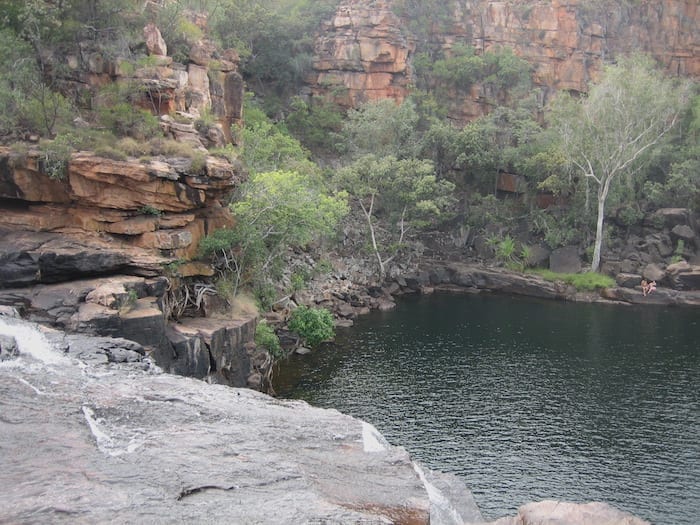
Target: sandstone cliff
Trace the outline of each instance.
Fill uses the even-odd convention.
[[[531,64],[533,82],[540,90],[543,103],[555,90],[587,91],[588,82],[599,77],[604,64],[623,54],[639,51],[651,54],[672,74],[700,78],[700,9],[696,0],[681,0],[625,2],[566,0],[532,0],[519,2],[486,0],[460,0],[449,4],[450,17],[426,29],[428,41],[418,41],[408,28],[410,21],[400,19],[394,12],[394,1],[348,0],[340,5],[334,18],[322,27],[317,39],[314,73],[309,79],[310,91],[317,96],[330,96],[345,106],[354,106],[366,100],[389,98],[400,100],[406,97],[413,79],[412,62],[414,54],[430,46],[440,48],[448,54],[456,43],[471,45],[480,52],[507,46]],[[469,94],[456,93],[451,105],[452,118],[461,121],[472,119],[489,110],[477,85]]]
[[[69,331],[112,337],[126,337],[145,346],[164,370],[237,386],[263,389],[272,364],[269,354],[253,344],[257,314],[188,318],[181,313],[211,314],[211,287],[203,281],[214,272],[203,264],[182,263],[195,255],[200,240],[215,229],[234,226],[227,205],[229,197],[247,176],[240,162],[223,156],[210,155],[207,148],[232,143],[231,128],[242,120],[243,81],[237,70],[238,56],[232,51],[219,51],[205,39],[193,45],[186,64],[174,63],[157,28],[150,23],[143,31],[149,55],[138,66],[102,51],[97,42],[79,43],[76,52],[49,58],[64,74],[61,78],[63,91],[77,98],[99,96],[100,86],[124,83],[135,88],[134,102],[158,116],[162,134],[153,140],[174,145],[172,154],[152,152],[139,158],[123,154],[107,156],[90,151],[75,151],[61,160],[61,169],[52,171],[46,145],[0,148],[0,305],[10,306],[29,319]]]

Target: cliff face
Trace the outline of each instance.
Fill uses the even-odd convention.
[[[131,101],[158,116],[162,134],[152,138],[156,144],[168,144],[167,154],[153,148],[151,155],[138,158],[116,150],[106,156],[89,151],[77,151],[52,158],[48,150],[37,144],[0,148],[0,305],[12,307],[29,319],[69,331],[109,337],[126,337],[145,347],[164,370],[235,386],[263,389],[272,364],[268,353],[253,344],[257,317],[255,312],[213,319],[222,310],[200,277],[213,275],[213,269],[203,264],[182,262],[195,254],[200,240],[214,230],[234,224],[225,202],[246,176],[241,164],[220,156],[209,155],[207,148],[232,142],[231,125],[242,121],[243,81],[236,68],[237,56],[234,51],[219,51],[206,40],[193,45],[187,64],[174,63],[157,28],[149,24],[143,31],[149,55],[140,68],[100,52],[95,43],[79,43],[77,53],[50,57],[51,64],[60,65],[62,90],[79,100],[81,95],[96,95],[100,87],[113,83],[126,83],[134,92]],[[187,318],[182,314],[191,306],[208,317]],[[75,126],[88,126],[84,120]],[[181,322],[169,322],[171,316]]]
[[[481,52],[507,46],[531,64],[533,83],[540,88],[545,100],[555,90],[587,91],[588,82],[599,77],[604,63],[624,54],[636,51],[651,54],[672,74],[699,78],[700,71],[700,8],[696,0],[638,1],[531,0],[523,2],[484,0],[459,0],[451,4],[449,20],[428,30],[430,45],[439,47],[448,52],[455,43],[470,45]],[[393,1],[348,0],[339,7],[333,20],[323,27],[317,40],[314,73],[309,80],[313,95],[333,95],[341,104],[356,105],[365,100],[384,98],[404,99],[412,79],[411,63],[415,50],[420,51],[425,42],[416,43],[408,29],[408,21],[399,19],[392,11]],[[450,101],[454,118],[464,121],[482,114],[487,110],[476,87],[469,95],[454,95],[463,99]]]

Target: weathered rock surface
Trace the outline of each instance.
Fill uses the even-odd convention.
[[[564,283],[546,281],[538,276],[515,273],[496,268],[489,268],[454,262],[440,267],[431,265],[426,267],[424,272],[417,277],[413,285],[418,287],[430,284],[434,285],[437,289],[454,289],[454,286],[469,290],[481,290],[552,299],[573,299],[576,291],[570,286]]]
[[[335,98],[337,102],[347,107],[352,107],[369,100],[391,98],[401,101],[408,95],[408,87],[411,81],[409,57],[415,50],[415,45],[403,32],[401,22],[391,9],[391,2],[345,2],[338,7],[335,17],[323,26],[315,46],[314,69],[311,85],[313,94],[325,94],[339,87],[342,94]]]
[[[508,2],[489,0],[455,2],[447,19],[427,30],[431,46],[441,48],[447,52],[457,43],[473,46],[478,52],[508,47],[531,64],[533,81],[546,100],[554,90],[588,91],[588,81],[599,78],[604,63],[614,57],[634,51],[652,54],[673,75],[700,77],[700,51],[696,36],[700,28],[700,11],[695,0],[672,0],[661,3],[651,0],[632,3],[618,2],[548,1]],[[380,98],[403,100],[412,81],[412,62],[415,49],[415,37],[410,34],[408,21],[399,21],[393,11],[394,1],[351,0],[341,3],[332,19],[321,28],[316,44],[313,75],[308,80],[313,94],[335,97],[343,105],[352,105]],[[478,85],[466,92],[455,93],[450,102],[451,118],[464,122],[488,112],[490,104],[488,94]]]
[[[549,260],[549,267],[553,272],[560,273],[577,273],[581,270],[582,266],[581,258],[578,252],[578,248],[575,246],[567,246],[554,250],[551,254]]]
[[[0,242],[0,306],[16,309],[26,319],[71,332],[106,337],[127,337],[145,347],[159,365],[169,372],[191,376],[238,387],[248,387],[260,390],[267,388],[272,363],[268,354],[253,344],[257,316],[183,319],[176,323],[169,321],[166,306],[171,280],[163,275],[163,265],[171,261],[150,252],[86,233],[68,236],[54,233],[10,232],[5,230]],[[198,276],[205,271],[187,264],[184,269]]]
[[[192,173],[192,159],[164,158],[143,163],[137,160],[115,161],[84,152],[74,154],[68,166],[67,177],[63,180],[52,180],[45,174],[36,154],[19,157],[6,148],[0,148],[0,198],[9,200],[0,219],[0,227],[13,230],[67,232],[72,231],[102,232],[137,246],[158,250],[165,256],[188,257],[195,252],[199,241],[205,234],[217,228],[233,225],[230,213],[221,203],[243,180],[245,173],[240,166],[235,166],[219,158],[208,158],[202,173]]]
[[[490,525],[650,525],[650,523],[627,513],[614,508],[604,503],[596,502],[581,504],[549,500],[530,503],[519,508],[517,516],[510,518],[503,518]]]
[[[146,363],[130,362],[134,352],[132,345],[114,340],[106,359],[103,344],[87,367],[56,353],[45,366],[0,368],[0,424],[4,456],[13,458],[0,469],[2,519],[12,522],[91,523],[388,523],[416,525],[431,523],[431,503],[425,486],[405,449],[389,446],[372,426],[333,410],[318,409],[301,402],[275,400],[262,394],[142,370]],[[55,335],[70,354],[83,357],[85,345],[75,351],[76,339]],[[111,357],[123,343],[126,362],[116,366]],[[37,339],[22,332],[26,341]]]

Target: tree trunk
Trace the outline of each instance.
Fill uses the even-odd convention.
[[[593,257],[591,268],[591,272],[598,272],[600,265],[602,244],[603,240],[603,229],[604,223],[605,205],[609,190],[612,177],[609,176],[605,178],[598,194],[598,208],[596,228],[596,234]]]

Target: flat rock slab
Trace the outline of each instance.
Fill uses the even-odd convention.
[[[0,432],[4,458],[13,458],[0,468],[0,504],[4,520],[10,523],[364,523],[429,524],[430,502],[424,485],[405,449],[387,445],[372,426],[333,410],[314,408],[303,402],[277,400],[253,391],[208,384],[197,380],[144,371],[142,363],[80,365],[78,361],[60,353],[51,362],[0,369]],[[119,354],[117,340],[109,349],[111,355]]]

